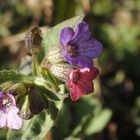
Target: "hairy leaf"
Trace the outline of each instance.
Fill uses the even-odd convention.
[[[32,79],[30,77],[23,74],[16,72],[18,71],[8,70],[2,70],[4,71],[0,71],[0,84],[4,82],[10,81],[17,82],[22,82],[31,83],[32,81]]]

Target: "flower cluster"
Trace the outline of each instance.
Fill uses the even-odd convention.
[[[67,85],[69,89],[70,87],[70,96],[73,101],[79,100],[80,96],[88,94],[93,92],[94,91],[93,80],[95,79],[99,72],[98,69],[93,66],[93,59],[99,56],[102,51],[102,44],[94,38],[91,35],[91,33],[88,24],[83,21],[77,25],[75,32],[72,28],[68,27],[62,29],[60,35],[61,52],[65,60],[66,61],[70,64],[76,66],[76,68],[69,72],[68,76]]]
[[[94,85],[93,81],[97,76],[99,74],[99,70],[94,66],[93,59],[98,57],[102,51],[102,44],[94,38],[92,36],[88,24],[84,22],[80,22],[77,26],[75,30],[69,27],[63,28],[60,33],[60,47],[57,46],[49,51],[49,48],[46,56],[42,62],[40,67],[47,68],[47,70],[41,69],[42,71],[40,73],[40,69],[38,69],[39,64],[37,60],[37,55],[40,49],[41,41],[42,40],[41,35],[41,30],[37,27],[33,28],[26,36],[26,46],[29,51],[32,55],[33,73],[34,77],[41,77],[48,85],[44,88],[44,82],[43,86],[39,86],[31,80],[30,82],[16,83],[10,81],[0,84],[1,88],[0,93],[0,127],[8,127],[14,129],[20,129],[22,125],[22,119],[29,119],[43,110],[48,108],[50,102],[48,98],[42,94],[42,90],[44,92],[48,91],[45,88],[49,86],[49,91],[54,91],[56,92],[60,90],[58,86],[59,80],[56,78],[66,81],[66,85],[70,90],[70,96],[73,101],[79,100],[80,96],[89,94],[94,91]],[[24,77],[25,75],[18,74],[17,79],[19,75]],[[3,88],[9,90],[7,91],[3,90]],[[25,79],[31,79],[26,77]],[[45,79],[44,75],[47,77]],[[48,83],[46,81],[44,80],[48,80]],[[17,100],[17,105],[15,104]]]

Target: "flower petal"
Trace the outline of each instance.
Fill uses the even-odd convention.
[[[19,109],[16,107],[14,105],[8,113],[7,116],[7,125],[9,128],[16,129],[20,129],[22,125],[22,120],[17,113],[18,113]]]
[[[6,126],[7,114],[2,112],[1,110],[0,115],[0,128],[3,127],[5,127]]]
[[[89,40],[79,44],[79,48],[77,50],[78,54],[84,56],[89,57],[93,58],[92,59],[97,57],[101,54],[103,47],[101,43],[95,39],[93,38],[92,38]]]
[[[71,90],[70,95],[70,96],[73,101],[75,101],[79,99],[81,94],[81,91],[75,84]]]
[[[81,91],[70,79],[67,84],[67,85],[70,89],[70,96],[71,100],[75,101],[79,99],[81,92]]]
[[[92,81],[78,81],[78,83],[77,84],[73,84],[70,89],[70,96],[73,101],[75,101],[79,99],[80,97],[80,96],[89,94],[93,92],[94,91],[94,87]]]
[[[4,96],[3,95],[3,92],[1,90],[0,92],[0,97]]]
[[[16,105],[15,99],[13,95],[8,93],[5,95],[9,96],[12,100],[12,105]]]
[[[64,46],[66,46],[71,39],[74,34],[74,32],[72,28],[68,27],[65,28],[64,27],[61,31],[60,36],[60,43]]]
[[[86,41],[91,37],[91,33],[89,29],[89,27],[87,23],[83,21],[84,22],[82,22],[77,25],[75,33],[71,40],[71,43],[82,43]]]
[[[92,81],[88,81],[84,80],[85,81],[81,80],[77,82],[79,83],[77,85],[80,90],[81,88],[82,93],[81,91],[81,96],[84,95],[92,93],[94,90],[93,82]]]
[[[86,81],[91,81],[95,79],[99,73],[99,70],[97,68],[93,67],[93,68],[88,69],[90,68],[86,68],[80,69],[81,75],[81,79],[85,80]]]
[[[82,56],[72,57],[67,54],[65,54],[64,57],[66,61],[72,65],[74,65],[79,66],[83,68],[88,67],[89,68],[93,67],[93,60],[89,57]]]
[[[91,59],[98,57],[102,51],[102,44],[98,41],[95,39],[91,39],[90,41],[86,42],[85,42],[78,47],[77,52],[78,56],[74,57],[71,57],[67,52],[65,49],[62,51],[64,58],[67,62],[73,65],[75,65],[79,66],[83,68],[86,67],[90,68],[93,67],[93,60]]]

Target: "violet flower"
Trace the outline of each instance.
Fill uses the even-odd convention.
[[[68,27],[62,29],[60,35],[60,42],[62,46],[61,51],[62,49],[62,54],[65,60],[69,63],[73,65],[75,65],[79,66],[83,68],[86,67],[90,68],[93,67],[93,58],[95,58],[99,56],[102,50],[102,44],[94,38],[92,38],[90,30],[88,24],[84,22],[82,22],[78,24],[76,28],[76,29],[75,33],[72,28]]]
[[[15,100],[12,94],[5,93],[1,91],[0,92],[0,128],[2,127],[6,127],[4,126],[14,129],[20,129],[22,125],[22,120],[19,116],[18,114],[19,110],[16,106]]]
[[[73,101],[75,101],[79,99],[80,97],[81,96],[89,94],[93,92],[94,90],[93,80],[96,78],[99,72],[98,69],[97,69],[94,67],[90,69],[89,68],[77,69],[74,70],[70,72],[69,77],[69,81],[68,79],[67,85],[70,90],[70,96]]]

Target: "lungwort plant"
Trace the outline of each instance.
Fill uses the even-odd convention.
[[[83,21],[84,15],[81,15],[65,21],[50,29],[44,34],[42,34],[40,29],[37,27],[32,28],[29,33],[27,33],[25,40],[25,44],[28,52],[32,58],[32,71],[30,75],[25,75],[23,68],[19,70],[15,71],[9,70],[0,71],[0,127],[7,127],[7,140],[16,139],[24,140],[31,139],[43,139],[55,122],[63,104],[64,99],[70,97],[72,101],[77,101],[81,96],[93,93],[94,89],[94,84],[93,80],[98,76],[99,72],[98,68],[95,67],[94,63],[94,59],[98,57],[101,53],[102,49],[102,44],[94,38],[92,37],[90,29],[87,23]],[[69,95],[65,89],[69,89]]]

